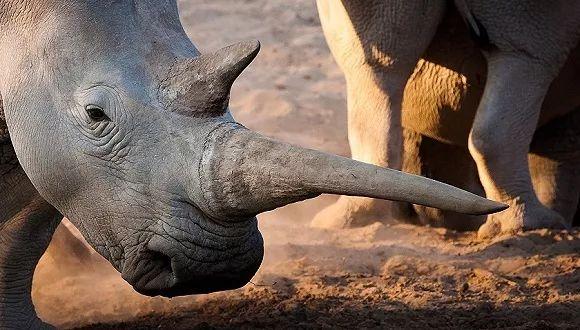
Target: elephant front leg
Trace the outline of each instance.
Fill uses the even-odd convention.
[[[318,8],[327,42],[335,58],[345,75],[347,86],[348,110],[348,136],[353,159],[384,167],[401,169],[403,147],[402,142],[401,108],[404,88],[419,59],[429,44],[442,17],[445,6],[443,1],[393,1],[317,0]],[[315,227],[340,228],[361,226],[388,218],[394,208],[390,202],[368,198],[341,196],[337,202],[317,214],[312,223]]]
[[[469,149],[477,164],[479,174],[488,198],[503,202],[511,207],[506,211],[488,216],[487,222],[479,229],[479,238],[488,238],[504,234],[513,234],[523,230],[539,228],[563,227],[563,217],[556,212],[547,208],[540,202],[533,189],[528,162],[528,153],[533,134],[536,128],[543,99],[553,78],[553,74],[546,71],[543,66],[518,57],[499,52],[488,56],[488,81],[477,113],[469,140]]]
[[[30,201],[30,203],[5,222],[0,224],[0,329],[29,329],[50,328],[50,326],[44,323],[37,317],[31,296],[33,274],[37,263],[49,244],[52,235],[61,217],[58,212],[41,198],[37,197]]]

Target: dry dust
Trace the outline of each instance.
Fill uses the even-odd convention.
[[[289,206],[260,216],[260,226],[266,242],[266,253],[263,266],[250,284],[240,290],[177,299],[149,298],[136,294],[105,261],[95,255],[84,263],[45,257],[39,266],[35,279],[34,298],[40,317],[60,327],[118,328],[168,328],[179,329],[202,328],[306,327],[325,328],[391,327],[404,328],[450,327],[461,328],[580,328],[580,231],[532,231],[516,237],[485,243],[476,242],[474,234],[406,225],[375,225],[353,230],[329,231],[308,228],[308,223],[317,210],[333,201],[334,197],[324,196],[317,199]],[[203,51],[214,50],[226,44],[245,39],[261,39],[263,46],[261,55],[234,87],[232,105],[236,118],[249,127],[282,140],[348,156],[344,82],[326,47],[313,1],[251,0],[197,0],[180,2],[184,24],[190,36]]]

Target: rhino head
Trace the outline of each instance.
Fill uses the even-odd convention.
[[[202,56],[187,37],[180,22],[175,1],[38,1],[19,1],[27,9],[7,7],[2,24],[0,86],[11,138],[22,166],[41,195],[77,226],[91,245],[112,264],[137,291],[150,295],[172,296],[237,288],[248,282],[260,265],[263,254],[263,241],[255,217],[258,213],[326,193],[356,195],[411,202],[472,214],[481,214],[501,210],[502,205],[435,181],[275,141],[248,130],[234,121],[228,107],[230,89],[234,81],[258,54],[259,44],[254,41],[239,43]]]

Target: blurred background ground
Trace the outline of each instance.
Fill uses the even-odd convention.
[[[479,328],[580,328],[580,232],[540,230],[488,243],[476,243],[475,233],[458,233],[448,230],[397,224],[387,225],[377,224],[354,230],[328,231],[309,228],[308,223],[316,212],[333,201],[335,197],[323,196],[317,199],[289,206],[260,216],[260,225],[266,244],[264,265],[249,285],[234,291],[173,299],[143,297],[134,292],[106,262],[96,256],[83,265],[43,258],[35,278],[34,298],[39,314],[44,320],[63,328],[132,329],[164,328],[179,329],[201,328],[308,327],[320,328],[389,327],[419,328],[436,327]],[[203,53],[240,40],[259,39],[263,47],[259,56],[234,87],[231,106],[237,119],[250,128],[281,140],[342,155],[349,156],[346,134],[346,107],[344,81],[326,46],[317,15],[314,0],[249,0],[181,0],[180,6],[183,23],[189,35]]]

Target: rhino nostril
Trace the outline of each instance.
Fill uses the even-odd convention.
[[[122,277],[133,286],[136,291],[142,294],[153,296],[161,294],[169,288],[175,285],[176,277],[173,266],[172,257],[168,254],[148,248],[142,250],[125,265],[122,272]]]
[[[152,267],[156,269],[160,274],[164,274],[169,277],[166,279],[171,282],[175,281],[176,274],[174,267],[173,258],[170,253],[167,253],[168,247],[167,242],[160,237],[154,236],[149,242],[146,247],[147,259]]]
[[[173,271],[171,257],[161,252],[155,251],[151,251],[149,252],[150,256],[149,259],[157,268],[166,272],[173,273]]]

